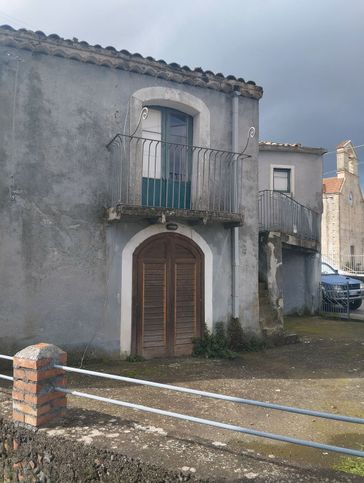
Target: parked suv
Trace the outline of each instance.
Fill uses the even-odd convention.
[[[364,283],[360,281],[360,280],[337,274],[339,272],[326,263],[322,262],[321,267],[321,285],[323,298],[325,302],[332,303],[346,307],[349,299],[349,306],[351,310],[356,310],[361,306],[364,293]]]

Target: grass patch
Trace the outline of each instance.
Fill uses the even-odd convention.
[[[364,477],[364,461],[362,458],[356,457],[344,457],[338,464],[334,466],[334,469],[355,475]],[[364,447],[361,448],[364,449]]]

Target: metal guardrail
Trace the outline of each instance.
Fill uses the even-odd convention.
[[[270,439],[319,449],[347,454],[353,456],[364,457],[364,451],[362,451],[329,445],[288,437],[267,432],[259,431],[239,426],[191,416],[174,412],[159,409],[122,401],[89,394],[62,388],[56,388],[57,391],[76,396],[100,401],[147,412],[189,421],[219,428]]]
[[[259,192],[258,202],[259,216],[259,229],[262,231],[277,231],[296,236],[304,239],[318,241],[320,240],[320,215],[312,210],[302,205],[284,193],[270,190],[264,190]]]
[[[2,374],[0,374],[0,379],[6,380],[13,381],[13,377]],[[12,361],[13,359],[13,357],[5,355],[1,355],[0,353],[0,359],[8,360]]]
[[[164,389],[184,393],[190,394],[242,404],[252,405],[272,409],[312,416],[360,424],[364,424],[364,418],[351,417],[316,411],[275,404],[259,401],[247,399],[199,390],[172,385],[137,379],[128,377],[77,368],[59,365],[55,365],[55,367],[66,371],[114,380]]]
[[[243,159],[249,156],[244,154],[198,146],[173,143],[159,140],[121,134],[117,134],[109,143],[107,147],[111,153],[111,202],[113,206],[118,205],[165,208],[188,210],[209,211],[223,213],[239,213],[238,197],[240,196],[243,165]]]
[[[360,282],[359,279],[357,284],[352,283],[331,285],[322,281],[320,284],[321,292],[321,311],[323,315],[330,315],[337,316],[341,318],[350,319],[353,312],[359,308],[362,304],[363,291],[360,287]]]
[[[353,456],[364,457],[364,451],[324,444],[251,429],[239,426],[178,413],[113,399],[59,387],[55,387],[56,391],[71,395],[90,399],[147,412],[189,421],[251,435],[294,444],[335,452],[346,454]],[[341,421],[359,424],[364,424],[364,418],[346,416],[286,406],[240,398],[182,387],[148,381],[94,371],[92,371],[61,365],[54,366],[67,372],[72,372],[109,379],[138,384],[191,394],[238,403],[251,405],[312,416]],[[12,357],[0,355],[0,358],[12,360]]]

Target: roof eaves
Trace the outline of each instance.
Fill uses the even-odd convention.
[[[294,152],[310,154],[321,155],[325,154],[327,151],[326,149],[319,147],[320,148],[303,146],[298,143],[293,144],[287,143],[282,143],[267,141],[259,141],[259,151],[271,151],[290,152]]]
[[[187,66],[181,66],[176,63],[167,64],[164,60],[156,60],[151,57],[144,57],[138,53],[132,54],[126,50],[119,51],[111,46],[104,48],[97,44],[93,46],[84,41],[65,39],[56,34],[46,35],[40,31],[35,32],[24,29],[17,30],[7,25],[1,25],[0,30],[0,45],[20,49],[29,50],[33,52],[62,57],[82,62],[153,76],[180,83],[184,83],[199,87],[230,93],[237,91],[243,96],[259,100],[263,94],[263,89],[252,81],[246,81],[231,75],[215,74],[211,71],[200,68],[191,69]]]

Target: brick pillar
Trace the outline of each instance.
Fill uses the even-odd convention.
[[[57,347],[50,344],[41,343],[26,348],[15,354],[13,361],[13,376],[14,380],[13,385],[13,420],[17,422],[26,424],[35,427],[39,427],[48,423],[64,415],[66,404],[66,394],[54,391],[54,386],[65,387],[65,374],[63,370],[54,368],[55,364],[65,365],[67,354]]]

